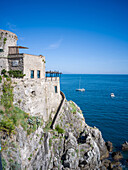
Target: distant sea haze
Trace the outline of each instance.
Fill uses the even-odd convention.
[[[65,93],[67,100],[72,100],[78,104],[82,110],[85,118],[86,123],[91,126],[95,126],[101,130],[103,137],[106,141],[111,141],[116,148],[119,148],[123,142],[128,141],[128,75],[102,75],[70,74],[63,74],[60,81],[61,83],[61,90]],[[85,88],[85,92],[79,92],[75,90],[79,88],[79,80],[80,82],[80,88]],[[116,94],[115,95],[113,99],[110,95],[112,93]]]

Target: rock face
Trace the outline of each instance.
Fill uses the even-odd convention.
[[[112,152],[113,148],[113,146],[111,142],[109,141],[106,142],[107,150],[110,152]]]
[[[122,154],[118,151],[119,152],[113,152],[112,155],[113,159],[117,161],[118,160],[119,160],[123,158]]]
[[[66,101],[63,107],[62,112],[59,116],[56,123],[60,128],[53,130],[49,128],[46,128],[46,123],[40,125],[38,129],[34,132],[28,135],[25,130],[20,126],[16,128],[15,133],[10,136],[8,136],[5,131],[1,133],[1,140],[2,144],[7,143],[7,148],[2,151],[2,157],[6,164],[5,169],[8,170],[10,168],[18,170],[22,169],[23,170],[27,169],[30,170],[63,170],[97,170],[104,166],[100,163],[104,158],[108,157],[108,151],[100,131],[96,127],[92,128],[86,124],[84,118],[80,109],[75,103]]]
[[[122,145],[122,150],[128,150],[128,142],[127,141],[123,144]]]

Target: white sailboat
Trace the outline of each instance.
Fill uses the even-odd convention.
[[[86,90],[84,88],[80,88],[80,82],[81,78],[80,77],[79,84],[79,89],[76,89],[76,91],[81,91],[82,92]]]

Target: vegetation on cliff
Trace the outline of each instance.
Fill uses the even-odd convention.
[[[31,116],[23,111],[19,108],[17,106],[20,105],[20,98],[16,107],[13,103],[13,83],[9,77],[2,76],[1,82],[1,86],[0,125],[0,130],[2,149],[2,160],[3,170],[8,169],[14,169],[18,170],[23,169],[23,170],[30,169],[39,169],[44,170],[49,169],[53,170],[60,169],[66,170],[79,169],[99,169],[101,166],[101,162],[104,158],[108,157],[108,153],[107,148],[103,139],[100,131],[96,128],[89,127],[85,122],[82,112],[78,106],[72,101],[65,101],[62,109],[55,122],[55,129],[50,128],[52,121],[51,115],[47,122],[43,122],[40,118]]]
[[[29,135],[35,131],[39,126],[40,125],[42,125],[42,120],[37,117],[29,115],[30,114],[26,113],[23,111],[17,106],[16,105],[19,105],[20,101],[15,105],[13,104],[13,95],[14,97],[13,90],[13,84],[11,79],[7,74],[6,76],[6,71],[3,70],[2,72],[2,76],[0,76],[0,95],[1,93],[0,100],[0,136],[4,136],[4,138],[7,138],[6,141],[1,140],[1,148],[2,146],[1,152],[10,150],[9,149],[9,138],[14,135],[16,134],[16,128],[21,126],[23,129],[23,130],[27,132],[27,135]],[[3,157],[2,160],[3,170],[6,169],[6,161]],[[12,163],[14,160],[12,157],[10,161]],[[10,165],[10,167],[16,167],[16,165]],[[13,146],[15,146],[15,141],[14,144]]]
[[[0,130],[2,131],[6,131],[9,135],[13,132],[14,132],[16,126],[18,127],[20,125],[25,129],[23,130],[28,130],[29,133],[29,124],[33,124],[34,127],[34,123],[33,119],[35,118],[28,116],[30,115],[26,113],[17,107],[13,105],[13,87],[11,79],[7,77],[8,78],[3,78],[3,82],[2,84],[1,91],[2,93],[0,103],[1,103],[1,107],[0,114],[1,112],[0,121]],[[32,120],[32,122],[33,123],[27,122],[28,118]]]
[[[41,122],[41,120],[37,117],[31,116],[27,113],[26,113],[19,108],[13,104],[13,87],[12,82],[10,77],[5,77],[5,72],[3,76],[1,76],[1,88],[0,93],[1,91],[0,106],[0,131],[5,131],[9,134],[7,135],[11,135],[12,132],[15,132],[15,127],[17,127],[20,125],[22,126],[25,131],[27,131],[28,136],[31,132],[34,132]],[[19,102],[20,104],[20,99]]]

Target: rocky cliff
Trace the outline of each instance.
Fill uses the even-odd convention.
[[[51,118],[49,118],[49,121],[37,124],[35,130],[30,130],[33,128],[33,124],[31,122],[27,127],[27,131],[21,123],[16,127],[10,135],[6,130],[1,130],[2,157],[3,169],[30,170],[91,170],[96,170],[102,168],[101,160],[108,157],[108,152],[100,131],[95,127],[91,127],[86,124],[82,112],[78,106],[74,102],[70,101],[65,101],[65,104],[64,104],[60,114],[58,116],[55,128],[53,131],[50,127],[51,123]],[[28,117],[24,121],[28,122]]]

